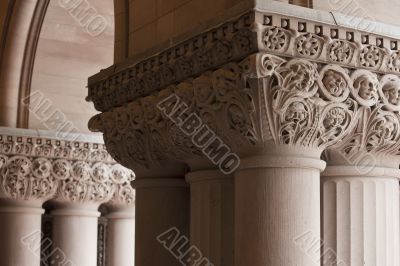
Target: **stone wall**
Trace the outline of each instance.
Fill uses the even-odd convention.
[[[198,27],[205,22],[222,15],[226,10],[238,5],[252,1],[246,0],[132,0],[130,3],[130,10],[129,41],[129,56],[135,56],[145,51],[152,46],[166,42],[171,38],[188,32]]]
[[[398,18],[398,14],[400,10],[400,1],[386,0],[378,0],[380,1],[372,0],[312,0],[315,2],[313,4],[315,9],[336,12],[345,14],[350,16],[354,16],[376,21],[400,26],[400,22]]]
[[[97,0],[95,1],[82,2],[75,9],[64,6],[58,1],[51,1],[44,20],[38,44],[33,72],[31,92],[32,98],[29,108],[29,128],[73,132],[88,132],[87,121],[95,112],[93,106],[85,101],[87,78],[101,68],[107,67],[113,63],[114,37],[114,10],[112,1],[106,0]],[[98,16],[98,22],[106,21],[106,28],[97,31],[92,28],[90,22],[94,16]],[[91,8],[89,15],[85,18],[85,12]],[[39,108],[42,104],[48,108],[43,107]]]
[[[183,34],[192,32],[196,29],[205,28],[208,22],[217,19],[227,13],[238,12],[246,6],[252,5],[254,1],[250,0],[129,0],[129,15],[125,11],[125,16],[116,14],[117,31],[124,31],[129,37],[124,36],[128,41],[123,44],[122,37],[116,39],[116,54],[125,53],[125,56],[120,55],[116,60],[118,62],[127,57],[137,57],[154,47],[165,45],[172,42],[174,37],[179,36]],[[350,16],[354,16],[374,21],[387,23],[396,25],[400,25],[396,15],[400,9],[400,2],[389,0],[378,1],[368,0],[273,0],[306,7],[311,7],[315,9],[340,13]],[[125,0],[116,0],[116,5],[121,14],[123,9],[127,7],[122,4]],[[360,19],[349,18],[349,23],[356,27],[360,23]],[[129,25],[123,23],[128,17]],[[267,2],[272,0],[265,0]]]

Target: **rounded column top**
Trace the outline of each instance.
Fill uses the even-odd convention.
[[[233,175],[231,174],[225,174],[221,171],[218,169],[211,169],[209,170],[201,170],[190,172],[186,174],[186,181],[191,184],[194,183],[212,181],[220,181],[233,180]]]
[[[30,131],[17,129],[13,130],[0,127],[0,199],[4,201],[14,201],[14,206],[19,200],[22,206],[29,204],[41,205],[45,200],[52,200],[59,205],[69,207],[83,204],[90,208],[97,209],[99,205],[112,199],[116,191],[127,201],[132,201],[131,197],[132,191],[121,185],[127,185],[134,177],[134,173],[118,164],[113,160],[106,150],[104,144],[100,142],[91,142],[88,136],[84,138],[75,134],[68,135],[60,134],[61,139],[48,133],[44,138]],[[94,137],[94,141],[99,139]]]
[[[111,169],[111,178],[113,182],[114,186],[114,193],[110,201],[106,203],[107,207],[110,209],[133,208],[135,201],[135,191],[131,184],[135,180],[135,176],[132,171],[120,165],[114,165]]]

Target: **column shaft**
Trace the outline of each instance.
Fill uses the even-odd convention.
[[[187,180],[190,184],[191,198],[191,221],[190,238],[191,244],[196,246],[201,252],[203,256],[207,258],[212,262],[214,266],[234,266],[234,192],[233,177],[224,174],[218,170],[211,170],[209,171],[198,171],[187,174]]]
[[[291,157],[257,158],[242,159],[242,168],[235,173],[235,266],[249,266],[304,265],[310,266],[319,264],[320,254],[318,245],[314,247],[314,243],[305,243],[304,236],[313,235],[318,244],[320,233],[320,172],[324,167],[324,163],[318,159],[307,159]]]
[[[110,213],[107,217],[108,221],[107,226],[107,234],[106,257],[107,265],[130,266],[135,265],[134,260],[135,256],[135,227],[134,210],[131,208],[130,213],[126,212],[114,212]]]
[[[355,166],[329,166],[323,174],[322,183],[323,229],[324,246],[323,250],[324,260],[328,265],[377,266],[393,266],[400,265],[399,254],[400,247],[399,240],[399,191],[398,170],[378,167],[365,174],[361,174]]]
[[[172,228],[178,229],[181,236],[189,237],[189,206],[190,202],[189,193],[189,189],[184,179],[144,179],[133,181],[133,185],[136,190],[136,212],[135,217],[136,221],[135,244],[136,251],[135,258],[135,266],[142,266],[160,265],[167,266],[182,266],[178,258],[174,257],[174,255],[157,240],[157,237],[166,232]]]
[[[16,207],[6,206],[4,207],[0,207],[0,265],[33,266],[40,266],[41,233],[41,216],[44,212],[43,208],[23,207]]]
[[[56,264],[54,265],[64,265],[64,263],[69,262],[73,265],[96,266],[97,264],[97,252],[98,218],[101,214],[95,210],[60,209],[59,209],[52,212],[53,218],[53,242],[54,240],[53,260]]]

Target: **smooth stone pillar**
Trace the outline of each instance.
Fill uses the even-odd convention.
[[[71,205],[70,206],[56,209],[51,212],[53,219],[53,230],[52,235],[54,243],[53,244],[54,250],[51,252],[54,254],[52,259],[56,265],[63,265],[68,262],[75,266],[97,266],[97,254],[98,218],[101,213],[97,211],[98,207],[98,204],[90,205]]]
[[[206,170],[187,173],[186,179],[190,185],[191,199],[190,243],[198,248],[202,255],[210,261],[215,266],[233,266],[234,256],[234,193],[233,176],[224,174],[218,170]]]
[[[364,173],[355,166],[328,166],[322,176],[323,230],[323,258],[326,265],[350,266],[400,266],[399,253],[400,248],[399,239],[399,180],[400,174],[398,169],[390,168],[374,167]]]
[[[135,246],[136,251],[135,258],[135,266],[180,266],[182,265],[178,258],[176,257],[156,239],[161,235],[171,229],[176,228],[179,232],[179,236],[184,236],[189,237],[189,221],[190,217],[189,210],[190,201],[189,188],[184,179],[174,178],[148,179],[139,179],[132,182],[133,186],[136,190],[136,199],[135,206],[136,210],[135,219],[136,219]]]
[[[303,238],[309,233],[318,239],[320,235],[320,173],[325,167],[325,162],[320,160],[317,154],[312,158],[303,155],[311,156],[310,151],[296,156],[286,155],[273,155],[245,158],[241,160],[241,165],[235,174],[235,266],[261,266],[294,265],[315,266],[319,265],[320,257],[319,247],[308,247]]]
[[[0,210],[0,265],[9,266],[40,266],[41,231],[41,217],[44,212],[40,204],[36,206],[32,206],[26,201],[26,206],[7,204],[1,203]]]
[[[135,212],[134,208],[128,208],[122,209],[111,209],[107,217],[106,257],[107,265],[128,266],[134,266],[135,250]]]

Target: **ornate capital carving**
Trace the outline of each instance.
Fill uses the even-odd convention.
[[[56,138],[44,138],[29,134],[23,130],[14,130],[12,134],[6,133],[0,127],[0,198],[19,200],[32,200],[45,201],[51,199],[58,201],[76,203],[92,202],[100,204],[109,201],[121,184],[123,178],[133,177],[133,172],[115,163],[106,150],[104,144],[94,142],[61,140]]]
[[[54,199],[54,201],[72,203],[85,203],[89,202],[101,204],[110,200],[114,192],[114,188],[110,176],[110,167],[106,164],[99,162],[91,164],[83,161],[67,162],[69,161],[59,161],[57,166],[60,174],[61,173],[65,174],[59,176],[59,187]]]
[[[288,61],[281,58],[267,54],[255,54],[244,61],[250,88],[253,84],[257,89],[252,93],[259,96],[258,109],[265,113],[260,116],[259,122],[264,139],[273,139],[276,144],[313,148],[322,150],[334,144],[348,133],[355,125],[355,117],[358,111],[358,103],[350,95],[350,89],[351,83],[349,74],[347,70],[337,65],[322,65],[303,59],[293,59]]]
[[[327,155],[333,163],[343,163],[353,165],[378,165],[398,168],[399,159],[397,157],[400,153],[400,98],[399,94],[400,90],[400,77],[391,74],[378,76],[370,72],[362,70],[354,71],[352,80],[353,84],[353,94],[358,101],[360,106],[357,118],[358,120],[357,125],[350,134],[334,147],[328,151]]]
[[[0,198],[8,198],[18,200],[35,200],[44,201],[50,198],[55,194],[58,185],[56,179],[52,174],[52,163],[47,159],[42,157],[32,158],[20,155],[10,156],[0,155]]]
[[[398,155],[399,129],[398,114],[400,110],[399,89],[400,60],[399,41],[378,34],[361,32],[357,30],[268,12],[252,11],[241,17],[234,19],[207,32],[149,58],[128,67],[112,67],[89,79],[89,98],[102,113],[92,118],[90,125],[92,130],[103,132],[108,150],[117,161],[131,168],[137,164],[149,166],[164,160],[175,160],[188,163],[204,158],[204,149],[215,155],[224,142],[231,151],[243,156],[267,152],[276,147],[319,152],[333,146],[349,154],[361,151],[377,154]],[[197,115],[202,124],[195,137],[181,130],[182,124],[176,121],[187,119],[193,113]],[[156,106],[172,95],[170,105],[176,116],[168,116]],[[208,134],[219,137],[201,146],[201,137]]]
[[[196,78],[185,81],[175,86],[170,86],[151,95],[136,100],[126,105],[98,115],[91,120],[89,124],[92,129],[104,132],[105,141],[112,155],[124,164],[130,165],[131,161],[148,166],[160,160],[173,159],[186,162],[194,158],[202,157],[202,146],[196,145],[192,138],[183,132],[181,127],[171,117],[167,117],[156,107],[171,95],[175,95],[170,109],[179,113],[179,104],[185,104],[185,110],[179,114],[181,120],[195,113],[208,128],[235,152],[244,155],[249,153],[265,152],[273,146],[287,146],[300,149],[312,149],[320,151],[342,139],[355,126],[359,103],[351,97],[351,78],[348,70],[336,65],[322,65],[303,59],[294,59],[290,60],[264,53],[259,53],[250,56],[240,63],[232,63],[212,72],[207,72]],[[217,149],[211,145],[209,149]],[[208,133],[205,128],[203,134]]]
[[[135,189],[131,186],[131,182],[135,179],[134,173],[126,168],[119,165],[114,165],[111,169],[111,178],[113,182],[114,186],[114,193],[112,199],[106,204],[111,207],[128,206],[132,206],[135,201]]]

